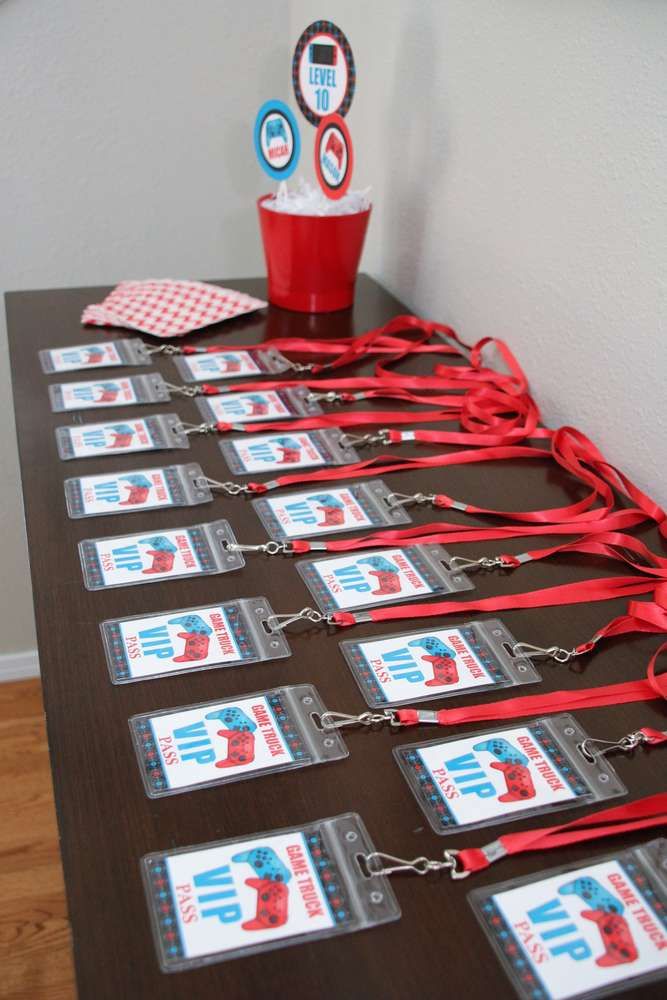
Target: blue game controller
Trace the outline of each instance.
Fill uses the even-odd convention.
[[[427,653],[435,656],[455,658],[455,651],[435,636],[428,636],[422,638],[411,640],[406,644],[410,647],[416,647],[425,650]]]
[[[164,536],[154,536],[149,538],[143,538],[139,540],[141,544],[145,544],[150,546],[152,550],[159,552],[169,552],[174,553],[177,551],[177,547]]]
[[[600,910],[604,912],[621,914],[625,910],[622,902],[609,892],[593,877],[583,876],[565,884],[558,889],[560,895],[577,895],[593,910]]]
[[[292,876],[290,871],[282,862],[274,850],[269,847],[259,847],[232,856],[232,861],[236,863],[249,863],[258,877],[266,880],[286,883],[290,881]]]
[[[188,633],[193,634],[208,635],[212,634],[213,630],[204,620],[202,617],[196,614],[191,614],[173,618],[168,620],[168,624],[173,625],[177,625],[181,627]]]
[[[504,738],[497,737],[489,740],[480,742],[473,745],[473,750],[478,751],[488,751],[502,763],[527,765],[530,761],[525,755],[515,748]]]
[[[254,732],[257,728],[256,723],[240,709],[235,707],[228,707],[207,713],[205,717],[208,720],[214,720],[223,722],[225,729],[243,732]]]

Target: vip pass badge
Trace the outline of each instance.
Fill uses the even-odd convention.
[[[348,40],[340,29],[330,21],[316,21],[307,27],[298,40],[292,62],[292,80],[296,101],[307,120],[314,126],[318,126],[322,118],[336,113],[343,117],[347,114],[353,98],[356,82],[356,73],[353,55]]]
[[[254,144],[257,157],[261,166],[270,177],[279,181],[288,179],[295,171],[299,161],[301,148],[300,134],[294,114],[284,103],[278,100],[269,100],[262,105],[256,117],[254,131]]]
[[[349,130],[342,117],[337,113],[322,119],[317,130],[315,144],[315,172],[321,188],[327,197],[336,200],[342,197],[349,188],[353,170],[353,148]]]

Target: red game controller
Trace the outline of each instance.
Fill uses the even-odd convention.
[[[288,904],[289,890],[287,885],[283,882],[278,882],[266,879],[250,878],[245,880],[245,884],[257,891],[257,905],[255,918],[242,924],[243,930],[259,930],[282,926],[288,921]]]

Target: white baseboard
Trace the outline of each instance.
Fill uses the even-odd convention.
[[[39,677],[40,673],[37,648],[20,652],[0,655],[0,682],[16,681]]]

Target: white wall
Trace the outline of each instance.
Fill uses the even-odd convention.
[[[348,118],[357,152],[355,183],[373,185],[375,206],[364,266],[417,312],[453,324],[467,341],[493,334],[506,339],[524,365],[547,424],[575,423],[657,500],[667,506],[664,380],[667,370],[665,327],[667,238],[667,131],[665,117],[667,6],[663,0],[350,0],[332,0],[325,8],[312,0],[292,0],[292,36],[318,17],[330,17],[348,34],[358,67],[357,91]]]
[[[5,0],[0,11],[0,290],[108,283],[127,277],[227,277],[261,273],[263,265],[253,199],[268,186],[254,160],[250,126],[261,101],[290,86],[290,50],[286,1],[257,4],[223,0],[199,0],[192,5],[174,0],[119,0],[106,4],[93,0]],[[0,310],[0,499],[3,557],[0,578],[0,655],[34,646],[31,598],[19,501],[18,475],[7,365],[4,308]]]
[[[109,282],[137,275],[242,275],[262,269],[252,197],[265,187],[249,152],[249,125],[261,100],[274,95],[290,98],[290,52],[302,28],[315,18],[332,17],[347,33],[357,58],[358,88],[348,119],[356,142],[356,183],[373,185],[376,204],[364,266],[418,312],[453,323],[469,341],[491,333],[506,338],[523,362],[548,423],[574,422],[595,439],[610,457],[665,504],[664,375],[667,349],[659,331],[665,300],[666,201],[664,96],[667,7],[663,0],[422,0],[283,0],[279,3],[197,0],[196,7],[171,0],[120,0],[108,5],[80,0],[7,0],[0,4],[0,233],[0,289]],[[33,643],[29,594],[16,500],[16,471],[4,358],[0,362],[0,450],[4,553],[0,590],[0,653]],[[311,157],[313,129],[302,119],[305,163]]]

